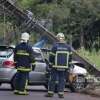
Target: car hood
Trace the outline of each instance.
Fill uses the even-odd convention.
[[[74,65],[73,73],[76,74],[81,74],[86,75],[87,74],[87,70],[84,68],[80,67],[76,65]]]

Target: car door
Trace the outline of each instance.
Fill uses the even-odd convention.
[[[46,82],[46,78],[45,74],[46,70],[46,64],[43,57],[42,53],[40,49],[35,49],[34,51],[35,55],[34,53],[36,63],[35,61],[35,68],[32,68],[32,70],[29,75],[29,84],[44,84]]]

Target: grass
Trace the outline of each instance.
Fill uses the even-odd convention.
[[[95,52],[95,50],[91,51],[93,52],[86,51],[85,49],[81,49],[77,51],[78,54],[86,59],[91,63],[95,65],[96,65],[96,67],[100,69],[100,50],[99,52]]]

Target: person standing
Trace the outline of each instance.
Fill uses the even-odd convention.
[[[71,48],[70,46],[66,44],[65,39],[65,37],[63,33],[58,33],[57,36],[57,40],[58,38],[59,42],[55,43],[52,48],[50,53],[49,60],[51,67],[52,65],[50,73],[50,78],[48,84],[48,93],[44,96],[49,97],[53,97],[55,90],[56,86],[57,88],[57,90],[56,90],[58,93],[59,98],[64,98],[64,91],[65,85],[66,79],[65,81],[67,71],[69,67],[72,60],[72,53]]]
[[[32,47],[28,44],[29,38],[30,37],[28,33],[27,32],[23,32],[25,33],[22,33],[21,38],[21,40],[19,44],[15,47],[14,52],[14,58],[15,66],[17,70],[16,76],[15,79],[15,87],[14,94],[25,95],[29,94],[28,93],[26,90],[27,82],[28,84],[29,73],[32,69],[31,63],[32,64],[34,65],[34,55]]]

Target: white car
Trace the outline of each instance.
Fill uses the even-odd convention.
[[[85,69],[83,64],[81,62],[77,61],[72,61],[72,62],[74,65],[74,67],[72,71],[73,74],[79,74],[86,75],[87,74],[87,70]]]
[[[80,63],[82,62],[76,61],[72,61],[74,68],[70,71],[72,72],[68,72],[70,73],[69,77],[70,83],[71,84],[70,87],[72,92],[78,92],[83,89],[87,86],[87,83],[86,76],[88,72],[87,71],[84,67],[84,64]]]

